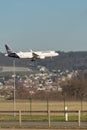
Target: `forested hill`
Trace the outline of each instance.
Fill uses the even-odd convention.
[[[60,56],[55,57],[51,59],[52,58],[47,58],[43,60],[36,60],[35,62],[31,62],[31,60],[29,59],[15,59],[16,61],[16,66],[25,67],[29,67],[34,69],[39,65],[47,67],[50,70],[59,70],[57,69],[64,70],[74,70],[72,69],[76,70],[80,69],[81,70],[87,69],[87,53],[86,51],[80,52],[64,52],[58,51],[59,55]],[[5,57],[4,54],[0,53],[0,66],[13,66],[13,62],[14,58]]]

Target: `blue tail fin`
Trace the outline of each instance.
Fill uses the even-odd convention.
[[[7,45],[5,45],[5,46],[7,53],[8,54],[13,53],[12,49]]]
[[[9,57],[17,58],[21,58],[14,52],[13,52],[11,48],[7,45],[5,45],[6,50]]]

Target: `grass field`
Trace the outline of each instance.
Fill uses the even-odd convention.
[[[56,110],[64,110],[64,107],[67,106],[68,110],[87,110],[87,101],[82,101],[84,102],[78,101],[65,101],[67,102],[61,101],[49,101],[43,100],[45,101],[41,100],[43,101],[39,100],[22,100],[14,102],[17,104],[15,104],[16,106],[16,110],[29,110],[38,111],[36,110],[40,111],[39,110],[43,111],[44,110],[48,110],[48,108],[51,110],[55,111]],[[10,111],[11,109],[11,112],[14,108],[14,104],[13,101],[0,101],[0,111],[7,111],[5,110]]]
[[[50,109],[50,111],[64,110],[64,106],[67,106],[68,108],[68,110],[87,110],[87,103],[86,101],[80,102],[82,101],[65,101],[67,102],[61,101],[51,101],[41,100],[43,101],[39,100],[22,100],[18,101],[17,99],[16,104],[16,110],[18,110],[31,111],[26,113],[23,114],[22,112],[22,121],[28,121],[26,120],[35,121],[47,121],[48,119],[48,114],[46,113],[42,113],[42,112],[38,114],[37,112],[35,113],[31,113],[32,110],[33,111],[44,111]],[[13,111],[14,109],[14,102],[12,101],[0,101],[0,111]],[[17,120],[18,122],[19,118],[19,113],[16,113],[15,119],[14,116],[14,112],[12,113],[8,113],[10,112],[5,113],[1,112],[0,115],[0,120],[2,121],[6,120],[10,120],[12,121]],[[65,121],[65,117],[64,114],[66,113],[62,112],[64,113],[52,113],[50,114],[51,118],[51,121]],[[78,113],[69,113],[69,121],[78,121]],[[81,121],[87,121],[87,112],[81,115]]]

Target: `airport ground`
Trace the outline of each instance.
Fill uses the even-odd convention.
[[[19,110],[31,110],[29,109],[34,110],[47,110],[49,104],[50,111],[51,110],[58,110],[62,109],[63,111],[65,103],[67,105],[69,110],[78,110],[80,109],[81,111],[81,107],[83,110],[87,110],[87,102],[85,101],[84,100],[82,104],[80,101],[70,101],[72,102],[68,101],[70,102],[66,101],[67,102],[60,101],[62,102],[58,101],[50,101],[49,103],[45,101],[32,101],[32,103],[29,101],[16,101],[16,109]],[[4,111],[8,110],[6,111],[11,110],[9,111],[13,110],[13,101],[0,101],[0,110],[4,110]],[[1,127],[0,130],[28,130],[26,129],[32,130],[37,130],[38,128],[36,129],[34,127],[32,128],[27,128],[29,127],[25,128],[20,128],[12,127],[9,125],[11,127],[7,128]],[[74,129],[77,130],[82,130],[81,128],[72,128],[72,126],[73,125],[69,125],[71,126],[72,129],[71,129],[70,128],[71,127],[66,128],[64,126],[64,129],[59,127],[57,129],[55,128],[56,129],[51,128],[51,130],[72,130]],[[49,126],[48,129],[46,129],[47,127],[44,129],[42,125],[42,129],[39,128],[39,129],[40,130],[49,130]],[[87,128],[85,129],[84,127],[84,130],[87,130]]]
[[[64,110],[64,107],[67,106],[68,108],[68,110],[87,110],[87,101],[82,101],[80,100],[74,101],[70,100],[72,101],[63,100],[65,101],[61,100],[63,101],[59,100],[61,101],[57,100],[59,101],[55,100],[57,101],[51,100],[53,101],[49,100],[51,101],[45,100],[32,100],[34,99],[30,100],[30,99],[28,100],[16,100],[15,103],[16,106],[16,110],[23,110],[27,111],[29,110],[34,111],[47,110],[49,108],[51,110],[56,110],[54,111],[59,110]],[[14,104],[13,100],[3,100],[5,101],[0,101],[0,111],[10,111],[14,110]]]
[[[14,128],[4,128],[0,129],[1,130],[74,130],[72,129],[66,129],[68,128],[60,129],[61,128],[57,129],[31,129],[33,128],[29,129],[31,128],[28,129],[24,128],[26,129],[22,128],[24,129]],[[87,129],[83,129],[78,128],[74,129],[75,130],[87,130]]]

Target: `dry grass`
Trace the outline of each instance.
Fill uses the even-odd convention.
[[[68,101],[67,100],[64,104],[64,101],[49,101],[47,104],[47,101],[38,101],[32,100],[31,104],[30,101],[26,100],[24,101],[16,101],[16,110],[30,110],[30,109],[34,111],[35,110],[39,110],[37,111],[42,110],[48,110],[46,109],[50,108],[50,110],[64,110],[64,106],[67,106],[68,108],[68,110],[82,110],[80,109],[84,110],[87,110],[87,102],[85,101],[84,100],[81,105],[81,102],[82,101],[70,101],[72,102]],[[13,110],[14,106],[13,101],[0,101],[0,111],[4,110],[2,111],[9,110],[7,111]]]

